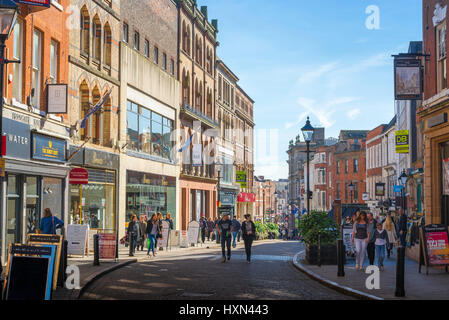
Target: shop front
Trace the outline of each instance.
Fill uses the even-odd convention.
[[[220,192],[219,203],[220,201],[220,206],[218,212],[220,217],[224,214],[230,214],[232,218],[233,217],[237,215],[235,211],[236,207],[236,190],[221,188],[219,192]]]
[[[102,233],[115,233],[117,229],[116,203],[117,195],[117,174],[119,163],[119,156],[115,154],[86,148],[76,153],[71,162],[72,168],[85,168],[88,173],[88,184],[76,184],[70,185],[70,205],[69,224],[79,224],[88,225],[90,229],[97,230]],[[72,155],[76,150],[74,146],[70,146]]]
[[[255,193],[240,192],[237,199],[238,203],[237,207],[237,211],[236,215],[238,219],[242,220],[244,217],[244,215],[249,214],[253,215],[253,209],[255,202]]]
[[[131,171],[127,171],[126,200],[126,221],[129,222],[131,217],[134,213],[139,219],[142,215],[148,220],[152,214],[162,213],[165,218],[170,212],[175,226],[176,224],[176,177],[164,176],[147,173]]]
[[[5,176],[2,186],[1,245],[2,261],[5,261],[7,249],[10,243],[25,243],[28,234],[36,232],[39,227],[44,208],[49,208],[53,215],[64,221],[66,220],[66,179],[69,169],[66,165],[67,152],[66,147],[66,140],[46,135],[32,130],[29,124],[21,121],[3,118],[3,131],[6,136]]]

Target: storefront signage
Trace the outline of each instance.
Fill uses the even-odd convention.
[[[188,244],[197,244],[199,239],[199,232],[200,226],[199,222],[195,221],[191,221],[188,226],[187,235],[187,240]]]
[[[87,240],[88,226],[86,225],[68,225],[67,228],[68,251],[68,255],[85,255],[85,252]]]
[[[99,234],[99,258],[102,259],[115,259],[116,251],[116,234]]]
[[[88,170],[83,168],[75,168],[70,171],[69,178],[69,184],[72,185],[87,185],[89,182],[89,177]]]
[[[426,268],[426,272],[428,273],[428,266],[449,266],[449,252],[448,229],[447,225],[428,225],[420,228],[420,256],[419,273],[421,270],[421,266],[425,264]]]
[[[376,183],[376,197],[385,197],[385,183]]]
[[[84,165],[87,165],[95,167],[113,169],[119,169],[119,155],[111,153],[89,149],[85,149]]]
[[[396,131],[396,153],[401,154],[405,154],[409,153],[409,130],[402,130],[400,131]]]
[[[239,185],[240,183],[241,188],[246,188],[247,179],[247,175],[246,171],[237,171],[236,174],[236,181]]]
[[[254,203],[255,201],[255,194],[253,193],[248,193],[241,192],[238,196],[238,202],[249,203]]]
[[[422,100],[422,93],[421,68],[421,62],[419,59],[413,58],[396,57],[394,62],[395,84],[395,100]]]
[[[401,193],[403,188],[403,186],[397,185],[393,187],[393,192],[396,193]]]
[[[54,277],[54,264],[55,260],[56,246],[52,245],[38,245],[28,246],[11,244],[8,259],[6,271],[6,281],[5,285],[6,291],[5,300],[33,300],[37,301],[50,300],[51,298],[53,275]],[[25,274],[26,276],[26,281],[22,281]]]
[[[220,192],[220,202],[222,206],[234,206],[235,202],[235,195],[233,194],[222,192]]]
[[[29,160],[31,152],[30,141],[30,126],[24,123],[5,118],[3,118],[3,132],[6,136],[6,156],[10,157]]]
[[[49,9],[51,0],[15,0],[15,2],[21,3],[23,4],[39,6],[48,7]]]
[[[200,167],[203,165],[202,156],[202,144],[195,144],[193,145],[192,158],[192,165],[195,167]]]
[[[428,128],[432,128],[437,126],[448,122],[448,118],[447,113],[443,113],[428,119],[427,122]]]
[[[33,143],[32,158],[38,160],[42,160],[47,161],[64,163],[66,160],[66,141],[61,139],[43,135],[37,133],[33,133]]]
[[[68,98],[68,84],[47,84],[47,114],[67,114]]]

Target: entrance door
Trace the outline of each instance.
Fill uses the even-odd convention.
[[[26,218],[24,224],[24,229],[25,231],[23,240],[26,240],[27,235],[31,233],[35,233],[37,228],[39,227],[40,207],[40,203],[39,198],[40,190],[37,177],[33,177],[29,176],[31,177],[26,177]]]
[[[20,176],[16,175],[12,175],[8,174],[7,179],[7,193],[6,208],[7,213],[6,230],[6,243],[7,249],[11,243],[20,243],[22,239],[21,238],[21,234],[20,195],[20,191],[19,186],[21,185],[20,180]]]

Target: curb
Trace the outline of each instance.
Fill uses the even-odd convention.
[[[357,298],[357,299],[366,300],[383,301],[384,299],[379,297],[362,292],[346,286],[341,285],[335,282],[325,278],[307,269],[304,265],[300,263],[298,259],[299,255],[305,251],[303,251],[296,254],[293,258],[292,263],[294,267],[305,274],[312,279],[317,281],[326,286],[341,293]]]
[[[86,279],[86,283],[78,290],[77,290],[71,295],[74,301],[75,300],[79,300],[84,292],[89,287],[96,281],[102,277],[116,270],[126,266],[137,262],[139,260],[135,259],[131,259],[133,260],[128,260],[117,264],[112,266],[111,267],[91,276]]]

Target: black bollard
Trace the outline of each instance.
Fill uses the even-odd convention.
[[[405,280],[404,281],[405,275],[405,247],[400,246],[397,250],[397,255],[396,282],[396,287],[395,296],[398,297],[405,297],[405,290],[404,286]]]
[[[134,232],[130,232],[129,237],[129,255],[130,257],[134,256],[134,236],[133,238]]]
[[[345,253],[344,244],[343,240],[339,239],[337,243],[337,253],[338,271],[338,277],[343,277],[345,276],[344,265],[344,258]]]
[[[318,237],[318,265],[320,268],[322,263],[321,254],[321,235],[319,232]]]
[[[100,235],[96,234],[93,236],[94,246],[94,260],[93,264],[94,266],[98,266],[100,265],[99,256],[99,236]]]

